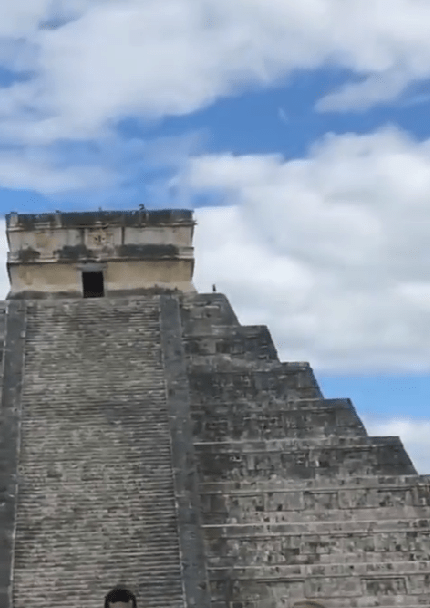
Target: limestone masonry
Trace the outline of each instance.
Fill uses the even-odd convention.
[[[193,285],[193,212],[185,210],[144,211],[132,212],[59,213],[35,215],[7,214],[9,295],[0,305],[2,368],[0,523],[0,608],[102,608],[105,595],[114,586],[121,583],[136,595],[138,608],[430,608],[430,475],[418,475],[398,437],[369,437],[349,399],[324,399],[308,362],[280,362],[267,326],[241,326],[224,293],[198,294]]]

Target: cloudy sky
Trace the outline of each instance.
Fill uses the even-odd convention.
[[[194,208],[197,221],[195,285],[199,291],[210,291],[212,283],[229,298],[243,324],[267,324],[283,361],[310,361],[326,397],[351,397],[370,434],[400,436],[419,472],[430,474],[430,446],[425,442],[430,432],[430,123],[430,4],[425,0],[91,0],[13,0],[0,6],[0,212],[37,213],[56,210],[136,209],[141,202],[148,208]],[[6,297],[4,221],[0,227],[0,297]]]

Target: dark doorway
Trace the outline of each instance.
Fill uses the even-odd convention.
[[[103,297],[104,295],[103,272],[82,272],[83,288],[83,298],[98,297]]]

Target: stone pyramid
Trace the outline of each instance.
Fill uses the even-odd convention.
[[[241,326],[224,293],[199,294],[193,286],[192,212],[184,210],[142,211],[6,216],[9,248],[7,265],[12,288],[0,308],[2,365],[0,541],[0,608],[103,608],[106,592],[120,584],[136,595],[138,608],[416,608],[430,605],[430,476],[418,475],[398,437],[369,437],[349,399],[324,399],[308,362],[280,362],[266,326]]]

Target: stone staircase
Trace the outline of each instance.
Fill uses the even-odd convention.
[[[195,448],[199,471],[201,504],[213,608],[292,608],[294,602],[304,598],[318,600],[327,608],[415,607],[430,606],[430,476],[418,476],[398,437],[369,437],[349,399],[324,399],[308,363],[280,363],[267,327],[241,327],[224,294],[184,294],[181,309],[184,347],[187,359]]]
[[[242,327],[223,293],[97,299],[0,303],[0,343],[6,317],[3,394],[0,421],[0,608],[101,607],[105,591],[122,582],[136,594],[139,608],[208,608],[207,579],[213,608],[292,608],[295,602],[305,598],[318,600],[327,608],[416,608],[430,605],[430,476],[418,475],[398,437],[369,437],[349,399],[324,399],[308,362],[281,363],[266,326]],[[205,559],[199,539],[200,528],[204,533]],[[13,569],[8,571],[8,555],[13,555]]]
[[[61,606],[80,606],[100,608],[106,591],[119,583],[125,584],[136,594],[140,607],[180,608],[184,606],[171,456],[170,436],[160,341],[159,296],[123,300],[108,299],[26,302],[25,351],[18,478],[18,499],[14,561],[14,608],[57,608]]]

